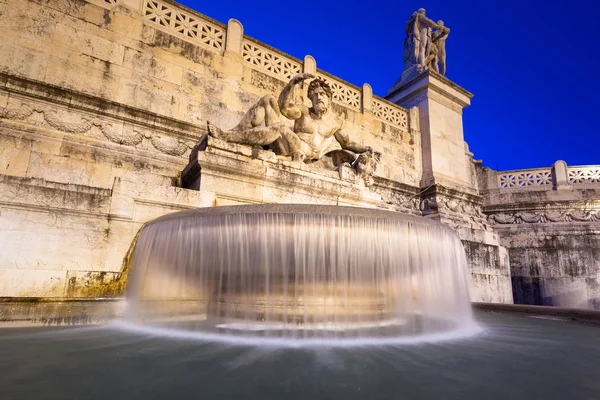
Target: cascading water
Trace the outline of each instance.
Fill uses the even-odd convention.
[[[141,231],[136,247],[127,293],[128,303],[127,318],[136,322],[163,328],[204,333],[213,337],[316,340],[416,338],[431,335],[471,331],[474,326],[468,292],[466,258],[460,241],[450,229],[435,221],[395,212],[349,207],[306,205],[253,205],[199,209],[170,214],[148,223]]]

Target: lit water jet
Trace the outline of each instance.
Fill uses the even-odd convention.
[[[138,238],[128,290],[128,318],[133,321],[162,328],[199,332],[214,337],[220,335],[272,339],[302,339],[311,341],[326,339],[378,339],[428,337],[469,331],[473,324],[466,277],[466,258],[460,241],[450,229],[435,221],[394,212],[346,207],[307,205],[254,205],[199,209],[167,215],[146,224]]]

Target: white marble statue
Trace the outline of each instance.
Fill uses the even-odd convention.
[[[333,112],[331,104],[333,94],[329,85],[321,79],[317,79],[311,74],[304,73],[294,76],[280,94],[278,100],[272,95],[265,95],[248,111],[237,126],[230,130],[221,130],[208,122],[209,135],[228,142],[268,147],[278,155],[287,156],[309,163],[316,161],[327,155],[335,155],[334,165],[345,161],[351,164],[361,163],[358,156],[363,154],[376,157],[371,148],[352,141],[346,129],[343,119]],[[312,104],[312,108],[294,101],[294,90],[297,85],[308,79],[313,79],[308,86],[307,94]],[[282,119],[281,115],[294,122],[292,128]]]
[[[426,16],[426,10],[421,8],[411,16],[406,25],[406,37],[404,43],[404,69],[416,68],[420,72],[428,68],[445,75],[446,69],[446,62],[445,41],[449,33],[450,29],[444,26],[443,21],[434,22]]]

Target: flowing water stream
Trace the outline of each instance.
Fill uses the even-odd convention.
[[[341,344],[340,340],[412,340],[416,337],[425,337],[473,333],[475,329],[469,301],[466,258],[460,241],[449,228],[428,219],[394,212],[346,207],[307,205],[255,205],[207,208],[171,214],[153,221],[144,227],[137,241],[128,289],[128,321],[154,328],[219,336],[228,341],[233,337],[270,339],[282,342],[295,339],[321,343],[326,339],[333,339],[332,343]]]

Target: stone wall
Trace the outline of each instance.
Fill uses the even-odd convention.
[[[481,217],[482,199],[470,176],[472,158],[462,139],[462,115],[448,111],[451,125],[435,125],[440,129],[459,129],[453,137],[451,154],[434,154],[448,159],[423,160],[421,124],[424,116],[418,106],[409,110],[374,95],[368,83],[358,88],[320,69],[312,56],[299,60],[244,35],[242,25],[234,19],[225,25],[169,0],[0,0],[0,199],[0,297],[102,297],[102,286],[116,280],[135,234],[146,221],[169,212],[196,207],[246,203],[315,203],[384,208],[436,218],[456,228],[471,258],[473,300],[510,302],[501,280],[508,281],[508,268],[496,238]],[[342,115],[352,139],[383,153],[371,181],[366,181],[349,169],[329,170],[277,157],[271,152],[211,139],[202,151],[192,151],[206,131],[206,121],[225,129],[232,128],[252,104],[265,94],[278,94],[290,77],[306,71],[328,81],[333,89],[333,111]],[[449,182],[424,183],[424,168],[458,165],[462,168]],[[181,188],[181,170],[194,163],[201,171],[198,191]],[[466,92],[442,77],[438,81],[464,96]],[[296,91],[297,101],[306,102],[305,88]],[[429,143],[429,148],[442,149],[444,143]],[[499,282],[491,291],[487,289],[489,281]]]
[[[515,303],[579,308],[600,309],[600,166],[569,167],[562,161],[558,161],[552,168],[498,172],[488,169],[481,169],[481,184],[485,198],[484,211],[509,253],[514,299]]]
[[[401,198],[413,213],[418,212],[417,185],[421,169],[418,131],[409,129],[409,112],[372,95],[369,85],[359,89],[316,68],[316,62],[309,55],[302,62],[243,35],[242,25],[233,20],[227,26],[170,1],[114,0],[71,0],[35,1],[22,0],[14,2],[0,1],[0,169],[0,244],[0,296],[57,297],[94,295],[93,289],[116,278],[134,235],[143,223],[161,214],[193,207],[252,202],[315,202],[403,208],[397,205]],[[216,143],[200,155],[203,163],[202,191],[181,189],[179,179],[191,149],[205,132],[206,120],[224,128],[231,128],[251,105],[263,95],[277,93],[292,75],[303,71],[314,72],[333,86],[336,111],[344,115],[355,139],[385,153],[377,173],[379,195],[367,189],[351,175],[342,180],[338,172],[323,172],[290,163],[282,165],[265,154],[252,155],[252,150],[243,146]]]

